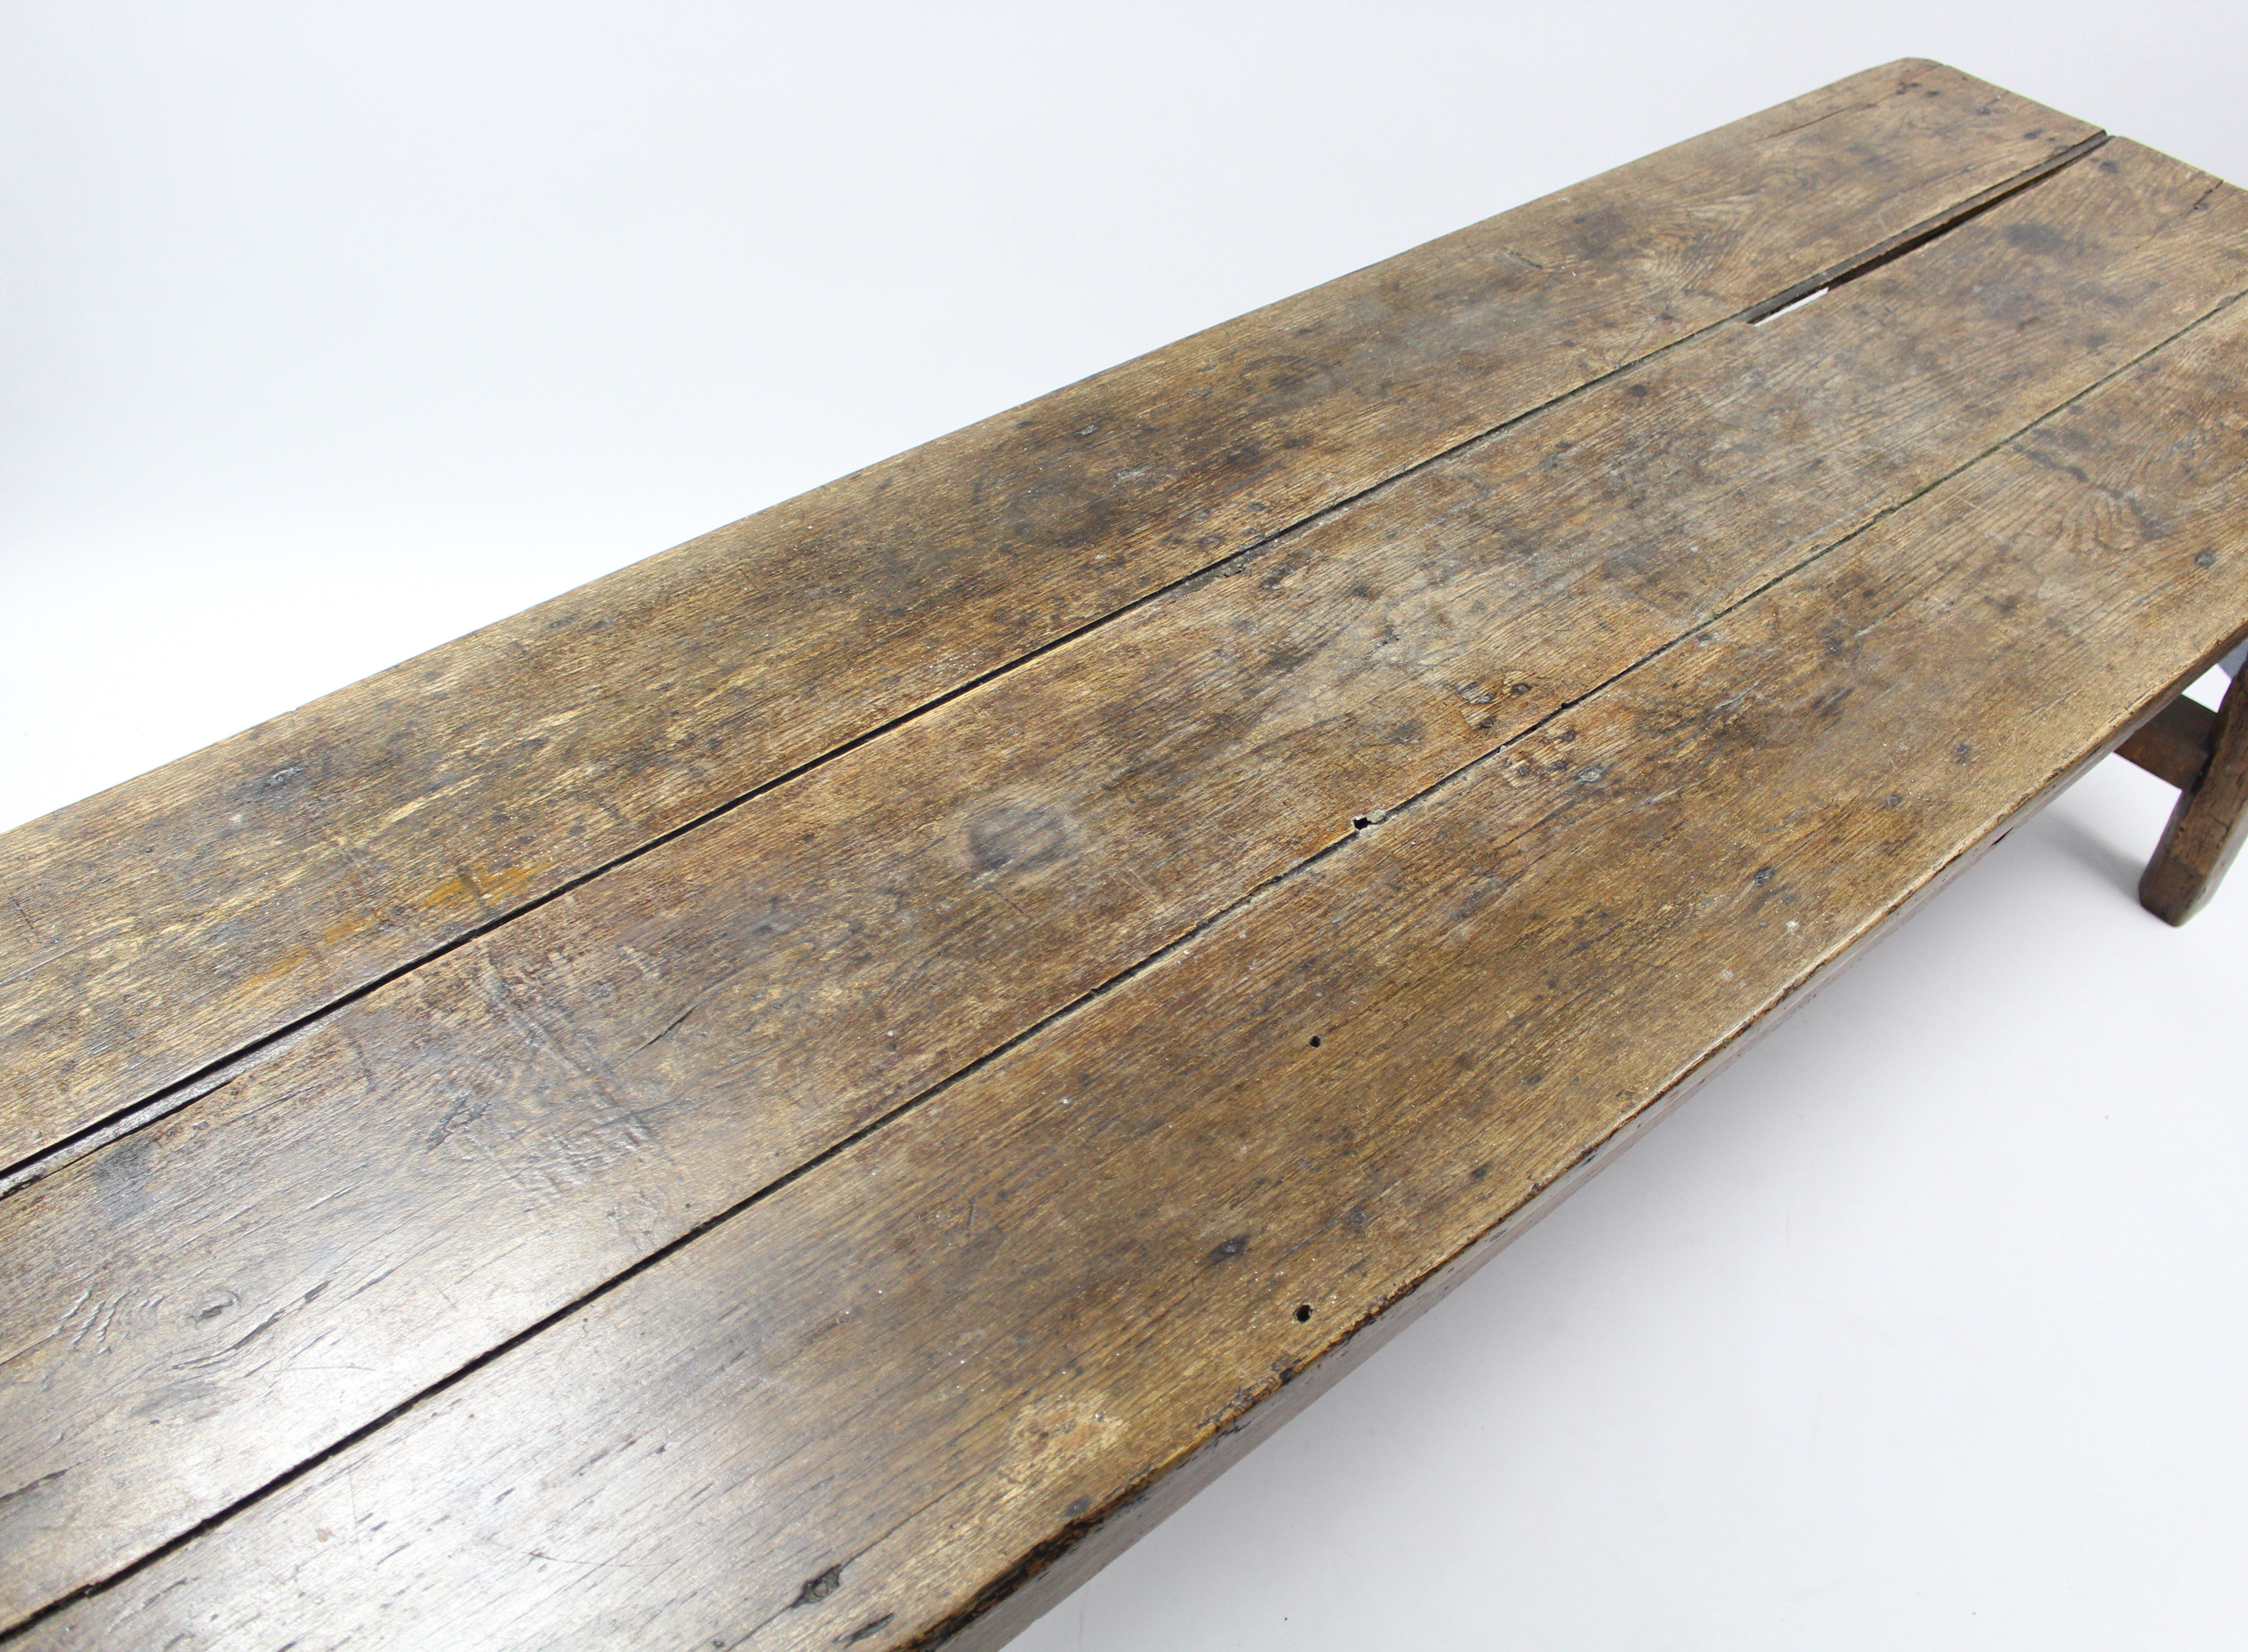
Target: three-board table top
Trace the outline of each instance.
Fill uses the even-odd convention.
[[[11,1648],[996,1646],[1515,1234],[2025,813],[2115,750],[2181,788],[2142,899],[2182,922],[2223,874],[2248,805],[2248,709],[2199,709],[2178,692],[2248,632],[2248,198],[2195,168],[1934,63],[1879,67],[1130,362],[689,543],[0,838],[0,1637]]]

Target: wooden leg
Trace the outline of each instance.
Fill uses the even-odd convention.
[[[2213,743],[2216,713],[2180,694],[2116,749],[2115,755],[2136,764],[2183,792],[2194,786],[2207,766]]]
[[[2181,925],[2207,901],[2248,833],[2248,675],[2234,677],[2207,733],[2209,755],[2197,777],[2183,787],[2160,846],[2140,881],[2142,905],[2173,925]]]

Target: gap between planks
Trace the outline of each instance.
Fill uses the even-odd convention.
[[[1866,252],[1796,284],[1744,312],[1742,319],[1758,326],[1903,257],[2032,187],[2097,150],[2113,135],[2102,129],[2017,177],[1996,185],[1961,204],[1946,218],[1902,231]]]
[[[509,908],[217,1058],[188,1075],[0,1169],[0,1200],[93,1152],[195,1104],[260,1062],[284,1051],[330,1017],[433,962],[915,721],[976,690],[1264,549],[1274,542],[1347,511],[1441,463],[1457,458],[1532,418],[1585,396],[1618,378],[1732,325],[1759,325],[1927,245],[1991,209],[2053,178],[2110,141],[2103,129],[2018,175],[1816,274],[1548,398],[1080,625],[956,685],[531,899]]]
[[[476,1355],[387,1410],[110,1573],[52,1600],[0,1632],[0,1644],[13,1641],[65,1608],[115,1587],[336,1457],[500,1359],[654,1268],[714,1230],[774,1196],[990,1066],[1033,1038],[1087,1011],[1193,942],[1242,918],[1282,888],[1347,849],[1362,833],[1428,805],[1487,764],[1502,759],[1529,737],[1858,539],[1896,513],[1959,477],[2041,427],[2073,405],[2120,379],[2207,325],[2248,294],[2236,291],[2150,346],[1794,564],[1563,703],[1483,754],[1470,758],[1376,817],[1360,817],[1351,823],[1351,830],[1193,925],[1188,930],[556,1309]],[[2121,727],[2114,739],[2088,755],[2081,764],[2062,770],[1980,844],[1939,868],[1925,888],[1903,902],[1903,910],[1949,881],[2020,819],[2033,812],[2073,776],[2106,756],[2152,716],[2169,698],[2168,693],[2155,697],[2152,712],[2142,710]],[[1557,1197],[1614,1155],[1608,1148],[1634,1138],[1669,1107],[1674,1090],[1682,1098],[1710,1073],[1697,1070],[1587,1149],[1566,1174],[1541,1191]],[[222,1065],[226,1070],[217,1083],[209,1081],[214,1068],[202,1076],[202,1088],[161,1111],[136,1110],[144,1114],[104,1140],[127,1134],[224,1086],[253,1057],[292,1041],[328,1012],[327,1009],[303,1019]],[[1744,320],[1744,312],[1715,324],[1540,405],[1540,410],[1572,398],[1731,321]],[[1331,514],[1426,467],[1419,464],[1258,542],[1258,545]],[[837,748],[830,757],[865,744],[881,733],[967,691],[968,684]],[[824,757],[765,784],[694,823],[738,807],[826,761]],[[1444,456],[1455,456],[1490,441],[1531,415],[1528,412],[1448,449]],[[1071,639],[1062,637],[984,675],[984,682]],[[1162,593],[1148,594],[1071,634],[1073,638],[1136,607]],[[1824,974],[1790,990],[1791,1000],[1826,984]],[[1354,1327],[1337,1347],[1346,1347],[1380,1317],[1378,1313]],[[1502,1224],[1509,1236],[1526,1224],[1523,1211]],[[1244,548],[1210,566],[1214,569],[1248,554],[1255,546]],[[13,1184],[17,1188],[56,1165],[47,1162]],[[1729,1059],[1743,1034],[1737,1034],[1717,1052]],[[1880,915],[1868,933],[1878,932],[1898,914]],[[581,886],[601,873],[589,873],[555,894]],[[373,991],[372,986],[339,1000],[332,1009]],[[1165,591],[1207,574],[1209,568],[1174,582]],[[646,848],[694,828],[678,827]],[[387,980],[409,972],[427,958],[393,973]],[[524,905],[527,910],[553,898],[552,895]],[[477,933],[486,933],[508,919],[497,920]],[[2052,175],[2060,168],[2046,168],[2039,178]],[[639,849],[613,864],[637,858]],[[463,943],[436,949],[431,957]]]

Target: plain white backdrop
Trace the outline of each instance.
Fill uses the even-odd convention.
[[[0,3],[0,826],[24,820],[694,533],[1141,351],[1867,65],[1928,54],[2234,178],[2248,180],[2248,9],[2204,4],[1469,4],[127,5]],[[2248,1615],[2247,875],[2183,933],[2142,915],[2129,888],[2169,805],[2158,782],[2109,763],[1985,861],[1553,1217],[1018,1642],[1019,1652],[1332,1649],[2196,1648],[2242,1645]]]

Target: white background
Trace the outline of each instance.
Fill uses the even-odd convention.
[[[668,544],[1123,358],[1867,65],[1929,54],[2231,176],[2248,181],[2248,8],[2182,4],[946,6],[108,4],[0,5],[0,826],[30,818]],[[2140,914],[2128,891],[2169,805],[2157,782],[2108,764],[1525,1240],[1016,1644],[1021,1652],[1312,1649],[2196,1648],[2242,1645],[2248,1613],[2248,1209],[2238,1190],[2248,1159],[2248,878],[2182,934]]]

